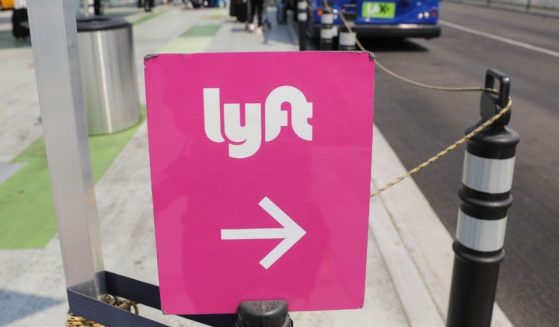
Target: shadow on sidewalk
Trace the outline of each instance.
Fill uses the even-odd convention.
[[[10,30],[0,30],[0,49],[26,48],[30,47],[31,43],[30,38],[21,39],[17,39],[12,35],[12,31]]]
[[[0,326],[6,326],[19,320],[37,313],[64,302],[64,301],[57,299],[10,291],[0,289]]]

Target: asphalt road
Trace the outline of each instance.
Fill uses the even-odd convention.
[[[512,85],[513,113],[511,127],[521,134],[521,143],[518,148],[515,177],[513,188],[514,204],[510,211],[506,242],[507,256],[502,266],[497,298],[498,303],[515,325],[521,327],[556,327],[559,323],[559,204],[556,198],[559,193],[559,57],[552,54],[559,51],[559,19],[550,18],[507,11],[443,2],[441,6],[441,21],[496,35],[492,38],[443,25],[443,37],[431,40],[414,39],[401,41],[367,40],[367,47],[376,53],[378,60],[395,71],[414,79],[434,84],[450,86],[482,86],[486,68],[497,68],[510,75]],[[376,84],[375,122],[407,168],[411,168],[462,136],[465,129],[479,120],[479,93],[452,93],[431,91],[407,85],[378,70]],[[448,230],[454,235],[459,203],[457,192],[461,184],[463,148],[436,163],[432,167],[417,175],[415,179]],[[515,42],[501,42],[498,37],[504,37]]]

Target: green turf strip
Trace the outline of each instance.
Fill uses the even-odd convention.
[[[42,248],[55,236],[57,227],[43,138],[31,145],[12,161],[26,164],[17,173],[0,185],[0,249],[21,249]],[[89,137],[94,182],[99,180],[136,131],[139,124],[122,132],[109,135]],[[206,47],[222,25],[218,24],[193,25],[166,46],[174,52],[200,52]],[[156,13],[142,17],[133,23],[138,24],[166,12],[161,11]],[[142,108],[142,122],[145,118],[145,108]]]
[[[204,25],[195,25],[191,27],[181,34],[180,37],[212,37],[215,35],[222,25],[220,24],[206,24]]]
[[[26,164],[16,174],[0,185],[0,249],[26,249],[43,247],[56,235],[56,221],[43,137],[31,145],[12,161]],[[98,181],[123,149],[141,124],[115,134],[89,137],[94,182]],[[145,108],[142,108],[142,124],[145,119]]]
[[[206,24],[202,25],[195,25],[189,28],[176,38],[169,42],[159,50],[159,53],[194,53],[202,51],[208,46],[216,33],[218,32],[222,25],[220,24]]]
[[[152,12],[152,13],[145,15],[133,21],[132,20],[132,24],[137,25],[145,22],[163,14],[169,11],[168,9],[160,9],[162,10]]]

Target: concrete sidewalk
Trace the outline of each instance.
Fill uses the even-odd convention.
[[[422,326],[429,327],[444,326],[453,255],[451,248],[452,239],[413,180],[410,179],[371,201],[367,272],[366,299],[364,309],[354,310],[291,313],[296,326]],[[97,202],[101,221],[106,269],[157,285],[157,278],[146,127],[143,123],[96,185]],[[151,53],[181,51],[195,52],[262,51],[296,51],[297,38],[287,26],[274,24],[266,44],[262,36],[245,32],[244,25],[233,21],[224,10],[185,10],[180,7],[169,7],[165,12],[134,26],[136,58],[142,100],[144,104],[143,56]],[[63,326],[67,309],[59,243],[55,237],[45,248],[26,250],[0,250],[0,326]],[[0,163],[7,163],[43,134],[37,120],[39,114],[30,46],[24,45],[0,50],[1,85],[0,92]],[[375,127],[371,189],[375,189],[406,171],[397,156],[383,137],[379,129]],[[165,317],[153,310],[141,306],[141,314],[174,326],[201,326],[175,317]],[[497,306],[494,316],[494,326],[512,326]],[[272,8],[268,17],[275,17]]]

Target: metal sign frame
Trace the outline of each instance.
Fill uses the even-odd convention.
[[[28,4],[31,38],[47,156],[57,220],[66,284],[68,288],[78,290],[83,294],[96,298],[100,294],[104,293],[106,286],[100,274],[104,269],[100,232],[88,142],[86,116],[79,65],[75,8],[75,0],[29,0]]]
[[[164,325],[108,304],[100,300],[102,294],[118,296],[160,310],[159,287],[104,270],[101,236],[90,157],[85,106],[80,72],[77,33],[75,0],[28,0],[30,30],[47,158],[55,208],[70,312],[108,326],[136,326],[147,327]],[[188,319],[214,326],[233,326],[238,320],[237,314],[211,314],[203,315],[180,316]],[[269,318],[277,312],[251,312],[250,314]]]

